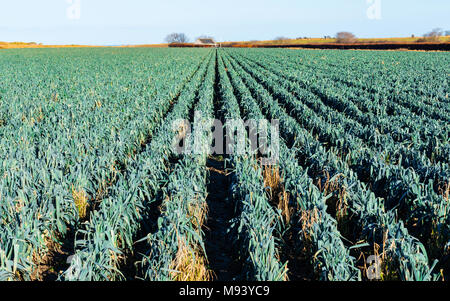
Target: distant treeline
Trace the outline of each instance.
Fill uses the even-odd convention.
[[[379,50],[398,50],[402,49],[411,50],[440,51],[450,51],[450,43],[376,43],[370,42],[372,43],[350,43],[346,44],[340,43],[323,43],[301,44],[266,44],[234,43],[218,44],[218,47],[231,48],[298,48],[321,49],[356,49]],[[189,47],[210,48],[215,46],[207,45],[200,45],[188,43],[177,43],[175,44],[170,44],[169,47]]]

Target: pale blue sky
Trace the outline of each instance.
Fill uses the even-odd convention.
[[[68,19],[67,10],[70,0],[0,0],[0,41],[33,41],[48,44],[64,44],[73,43],[82,44],[113,45],[151,43],[160,43],[169,32],[184,32],[192,39],[203,34],[210,34],[220,41],[272,39],[277,36],[297,37],[301,36],[318,37],[333,35],[339,31],[352,31],[359,37],[383,37],[421,35],[436,27],[450,30],[450,0],[381,0],[381,20],[369,19],[367,15],[368,2],[377,0],[225,0],[218,1],[208,0],[81,0],[80,19]]]

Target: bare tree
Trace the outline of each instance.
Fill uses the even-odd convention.
[[[214,37],[207,35],[202,35],[196,38],[199,39],[210,39],[215,40]]]
[[[443,30],[439,28],[436,28],[434,29],[428,33],[424,34],[423,38],[419,39],[418,42],[438,42],[440,38],[443,34]]]
[[[434,37],[439,37],[443,35],[443,30],[440,28],[436,28],[434,29],[430,32],[426,34],[425,35],[425,36]]]
[[[170,44],[177,43],[187,43],[189,42],[189,38],[183,33],[173,33],[169,35],[165,38],[165,41]]]
[[[339,43],[352,43],[356,42],[357,38],[356,37],[353,33],[347,32],[338,32],[336,35],[336,41]]]
[[[290,39],[286,37],[280,36],[279,36],[274,39],[274,40],[279,43],[282,44],[288,43],[288,42]]]

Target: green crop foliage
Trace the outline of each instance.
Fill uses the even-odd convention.
[[[450,226],[449,188],[450,184],[450,106],[448,78],[450,59],[446,53],[264,49],[178,49],[76,48],[4,50],[0,55],[0,280],[41,280],[40,267],[47,255],[57,253],[60,246],[70,246],[67,267],[58,276],[59,281],[119,281],[132,279],[171,281],[214,279],[209,253],[206,247],[205,229],[210,209],[207,202],[210,174],[207,167],[208,153],[183,155],[173,153],[174,122],[181,119],[192,121],[192,135],[185,140],[208,148],[214,139],[203,133],[194,121],[195,111],[210,119],[280,120],[280,138],[279,163],[266,170],[255,153],[219,156],[231,171],[228,193],[233,214],[226,230],[232,241],[233,260],[238,266],[234,280],[283,281],[302,277],[322,281],[371,281],[366,258],[375,255],[381,259],[379,280],[425,281],[438,280],[449,274]],[[268,170],[276,170],[276,188],[267,184]],[[281,205],[273,203],[277,197],[284,201]],[[50,266],[49,273],[60,273]],[[303,274],[297,276],[299,264]]]

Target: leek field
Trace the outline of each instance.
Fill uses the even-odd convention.
[[[450,56],[443,52],[405,52],[263,49],[216,49],[75,48],[71,49],[25,49],[0,51],[0,281],[212,281],[216,280],[305,281],[443,281],[450,277],[450,103],[449,94]],[[173,154],[173,122],[182,119],[194,121],[195,111],[210,119],[279,120],[279,159],[277,165],[265,166],[258,155]],[[201,144],[207,146],[213,143],[211,135],[201,135]]]

